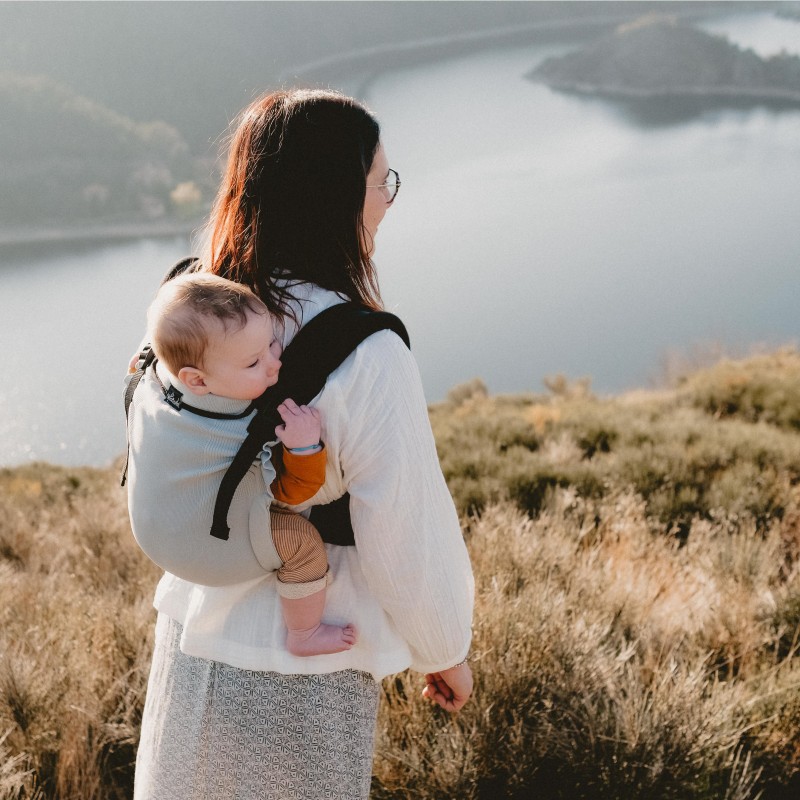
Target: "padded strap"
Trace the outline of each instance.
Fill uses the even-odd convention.
[[[355,545],[354,534],[351,521],[349,506],[350,495],[346,492],[342,497],[328,504],[312,506],[310,512],[309,521],[316,527],[324,541],[330,544],[342,546],[350,546]]]
[[[199,271],[201,264],[200,259],[195,257],[187,257],[177,262],[164,277],[161,284],[162,286],[172,279],[185,272],[194,272]]]
[[[342,303],[321,312],[300,329],[281,357],[282,365],[278,381],[253,403],[258,410],[248,427],[248,434],[222,480],[215,504],[211,533],[216,538],[227,540],[229,536],[227,517],[234,493],[261,449],[264,443],[273,439],[275,427],[282,423],[276,407],[287,398],[291,398],[300,405],[307,404],[322,390],[328,377],[364,339],[376,332],[387,329],[395,332],[410,347],[408,335],[404,325],[397,317],[386,312],[376,312],[354,303]],[[322,528],[320,534],[326,541],[326,534]]]

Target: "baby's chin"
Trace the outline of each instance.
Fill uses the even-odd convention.
[[[249,399],[254,400],[261,396],[266,390],[275,385],[278,381],[278,376],[277,376],[269,382],[265,384],[261,392],[257,395]]]

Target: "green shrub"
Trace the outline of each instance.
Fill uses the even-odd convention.
[[[724,360],[712,367],[685,378],[679,392],[681,399],[716,417],[735,417],[754,422],[760,420],[785,429],[800,430],[800,353],[794,349],[786,349],[775,353],[757,356],[741,361]]]
[[[443,469],[460,512],[470,513],[499,498],[510,497],[529,514],[538,514],[550,489],[571,486],[583,497],[597,496],[604,491],[632,489],[644,499],[655,529],[673,530],[685,537],[695,517],[710,518],[720,507],[732,514],[751,515],[762,525],[783,515],[792,501],[793,488],[800,480],[800,435],[792,430],[780,429],[763,421],[751,422],[738,418],[715,420],[699,409],[678,402],[676,394],[600,400],[592,397],[518,398],[479,398],[448,412],[436,406],[431,414]]]

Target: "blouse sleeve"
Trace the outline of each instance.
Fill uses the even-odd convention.
[[[466,657],[470,645],[474,587],[472,572],[455,508],[440,468],[418,369],[414,358],[398,336],[388,331],[372,336],[358,347],[343,400],[348,427],[339,451],[344,480],[351,497],[350,510],[360,564],[368,586],[411,648],[413,669],[426,673],[454,666]]]

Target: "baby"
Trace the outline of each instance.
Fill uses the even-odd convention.
[[[147,517],[137,514],[135,499],[147,495],[136,492],[137,462],[152,465],[155,459],[145,460],[148,447],[170,451],[170,469],[202,478],[210,472],[196,461],[219,456],[211,442],[220,426],[233,426],[232,420],[249,420],[249,403],[278,381],[281,347],[274,334],[272,320],[264,303],[247,287],[209,273],[191,273],[165,282],[148,310],[148,330],[155,355],[155,378],[165,396],[149,406],[131,449],[130,506],[134,535]],[[306,656],[350,650],[357,638],[354,627],[322,624],[328,568],[325,547],[315,527],[303,517],[273,504],[269,512],[272,543],[281,564],[277,571],[277,588],[287,629],[287,649],[296,656]],[[321,421],[317,411],[287,399],[277,408],[283,422],[274,431],[283,453],[266,455],[262,467],[274,500],[293,506],[311,498],[324,482],[326,460],[324,446],[320,441]],[[186,465],[173,453],[176,447],[185,449]],[[175,495],[174,503],[187,502]]]

